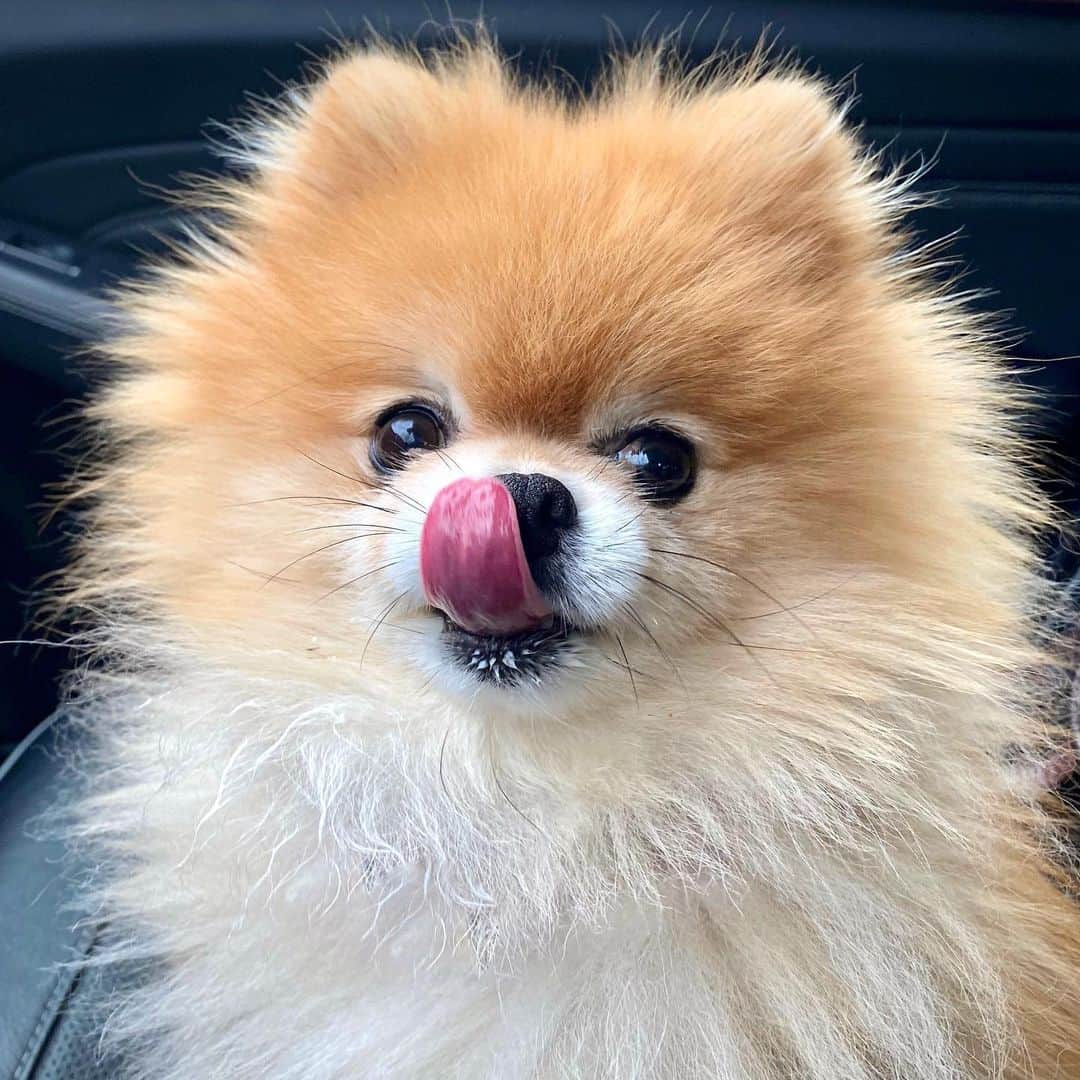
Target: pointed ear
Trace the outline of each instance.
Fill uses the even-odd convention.
[[[354,188],[380,174],[393,173],[410,154],[434,120],[440,90],[438,79],[416,58],[372,50],[336,61],[306,94],[298,94],[287,106],[288,115],[269,140],[265,159],[258,162],[265,174],[289,174],[328,194]]]
[[[839,98],[822,83],[808,76],[796,73],[773,73],[736,80],[710,99],[709,103],[718,113],[717,134],[722,137],[744,136],[750,131],[754,133],[753,145],[764,157],[787,163],[815,164],[822,168],[846,165],[852,144],[844,129],[844,109]]]
[[[746,220],[756,220],[771,233],[812,244],[817,249],[858,257],[868,255],[885,235],[888,213],[869,157],[845,125],[845,108],[838,98],[818,81],[799,74],[782,73],[737,81],[718,93],[701,98],[701,122],[710,133],[707,150],[710,167],[724,181],[723,200]]]
[[[426,141],[464,110],[471,118],[506,101],[507,83],[500,59],[488,40],[459,41],[457,48],[431,57],[430,67],[418,54],[379,45],[332,62],[310,89],[288,96],[279,115],[252,125],[248,157],[263,176],[293,176],[328,197],[396,173]]]

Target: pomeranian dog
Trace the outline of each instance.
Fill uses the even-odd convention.
[[[110,348],[118,373],[93,409],[103,449],[68,599],[90,618],[101,659],[75,679],[71,711],[95,736],[94,781],[75,832],[92,849],[110,960],[148,960],[154,973],[120,999],[106,1029],[138,1077],[863,1080],[1080,1077],[1080,919],[1055,856],[1056,817],[1031,778],[1044,747],[1049,656],[1038,618],[1054,600],[1035,554],[1049,514],[1028,475],[1019,396],[984,333],[907,248],[900,222],[912,189],[859,146],[834,95],[807,75],[762,63],[681,76],[657,53],[617,63],[598,89],[578,98],[517,80],[483,41],[422,58],[379,46],[346,57],[244,133],[244,176],[202,190],[210,222],[181,259],[126,295],[126,326]]]

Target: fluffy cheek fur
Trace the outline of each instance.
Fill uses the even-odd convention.
[[[103,778],[79,826],[108,871],[101,898],[123,954],[157,956],[164,973],[116,1014],[116,1033],[157,1042],[142,1064],[146,1075],[481,1077],[951,1078],[1070,1074],[1076,1017],[1074,917],[1040,861],[1049,823],[1005,766],[1007,749],[1040,743],[1032,616],[1046,600],[1031,550],[1042,509],[1018,467],[1009,389],[963,314],[927,287],[892,233],[904,192],[861,157],[822,91],[793,76],[738,77],[694,89],[667,85],[642,61],[580,113],[512,86],[483,49],[431,70],[383,55],[352,59],[255,140],[260,172],[250,184],[210,196],[230,217],[228,231],[131,301],[134,330],[113,352],[134,367],[97,406],[119,457],[105,472],[70,600],[93,614],[110,668],[78,683],[73,706],[101,737]],[[573,600],[602,627],[551,685],[511,694],[477,690],[440,660],[437,623],[422,605],[415,558],[424,507],[460,471],[483,475],[509,470],[550,471],[576,492],[584,528]],[[607,435],[656,419],[680,426],[699,447],[698,483],[675,508],[642,503],[624,473],[589,450]],[[366,459],[372,422],[390,403],[437,398],[456,419],[456,441],[380,484]]]

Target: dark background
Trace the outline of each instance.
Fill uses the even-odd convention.
[[[58,450],[74,433],[67,417],[93,377],[77,350],[101,332],[106,310],[99,291],[110,279],[135,267],[134,248],[152,250],[177,225],[154,189],[172,186],[178,174],[222,169],[207,140],[220,136],[207,121],[229,119],[242,109],[247,94],[270,95],[341,38],[363,38],[367,21],[383,34],[434,39],[448,13],[419,4],[232,0],[163,3],[158,0],[0,0],[0,640],[35,635],[31,619],[36,583],[61,561],[65,519],[40,530],[48,488],[64,470]],[[941,193],[940,204],[914,222],[926,239],[961,230],[953,249],[968,270],[963,287],[988,291],[976,304],[1008,312],[1016,356],[1041,362],[1024,365],[1024,378],[1048,391],[1041,436],[1065,456],[1054,492],[1067,503],[1073,499],[1078,360],[1060,359],[1080,352],[1080,6],[1070,3],[718,3],[708,10],[646,0],[593,2],[490,0],[484,13],[505,47],[527,71],[554,62],[586,82],[611,44],[613,24],[628,43],[683,25],[680,44],[694,56],[710,54],[719,42],[752,44],[767,25],[782,47],[794,47],[809,66],[855,87],[866,138],[899,158],[919,152],[939,158],[925,184]],[[0,754],[50,711],[55,701],[57,674],[70,659],[62,649],[0,646]]]

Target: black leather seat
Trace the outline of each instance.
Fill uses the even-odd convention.
[[[78,903],[78,869],[67,860],[63,842],[53,834],[45,816],[73,795],[71,775],[64,770],[58,750],[60,737],[70,738],[61,715],[41,723],[0,766],[0,910],[3,914],[4,932],[0,937],[0,1080],[109,1080],[117,1075],[119,1062],[103,1058],[99,1049],[101,1023],[107,1009],[115,973],[91,966],[81,970],[79,962],[92,954],[99,930]]]

